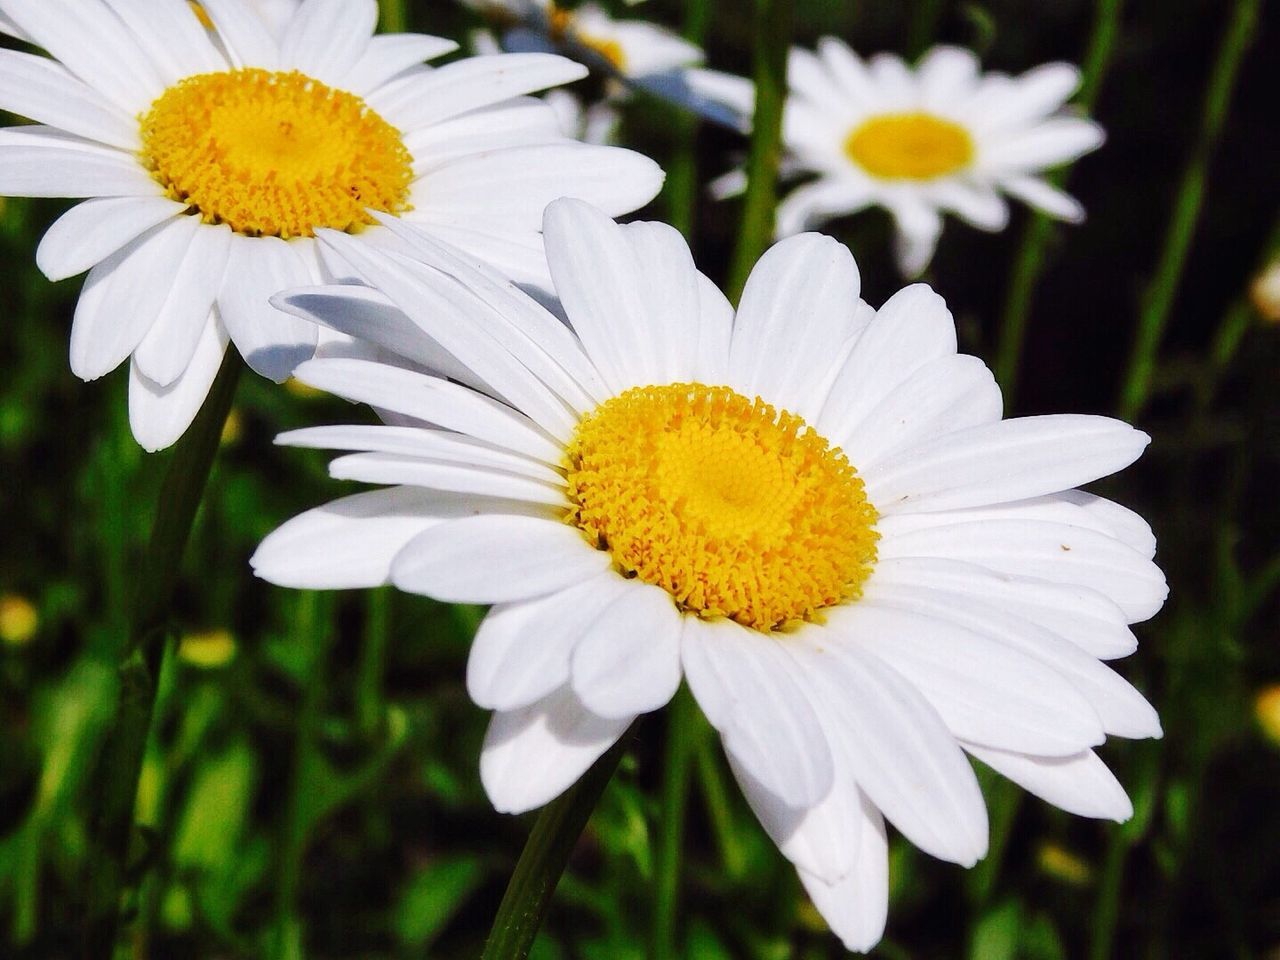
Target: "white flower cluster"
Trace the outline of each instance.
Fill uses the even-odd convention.
[[[887,915],[886,821],[926,852],[969,867],[986,853],[987,817],[969,756],[1073,814],[1123,820],[1132,812],[1124,791],[1093,750],[1108,737],[1159,737],[1156,711],[1104,661],[1134,652],[1132,624],[1153,617],[1167,596],[1150,527],[1130,510],[1077,488],[1132,464],[1149,438],[1115,419],[1062,415],[1003,420],[1000,391],[982,361],[960,353],[945,302],[924,284],[907,287],[876,310],[860,299],[860,273],[844,245],[813,233],[782,240],[759,261],[736,310],[696,265],[682,236],[662,223],[613,221],[655,198],[663,172],[642,154],[568,138],[552,105],[526,95],[580,79],[587,68],[552,51],[583,47],[631,82],[692,69],[702,54],[666,31],[585,9],[522,4],[502,52],[425,66],[457,45],[428,35],[375,35],[375,0],[0,0],[0,28],[50,53],[0,52],[0,106],[36,122],[0,131],[0,194],[81,198],[46,234],[36,258],[52,280],[88,271],[71,332],[71,369],[91,380],[130,360],[130,413],[136,438],[150,450],[173,443],[197,412],[230,342],[261,375],[298,380],[379,410],[384,425],[309,427],[279,442],[341,451],[332,476],[378,485],[289,520],[256,551],[254,571],[276,584],[312,589],[394,586],[445,601],[492,605],[473,645],[466,681],[475,703],[494,712],[479,771],[499,811],[528,811],[563,793],[642,714],[663,707],[685,681],[717,731],[746,798],[844,944],[865,951],[881,938]],[[863,61],[837,40],[792,55],[785,135],[792,171],[817,175],[783,202],[779,234],[878,203],[897,219],[907,273],[929,262],[946,209],[987,230],[1005,225],[1005,192],[1072,220],[1081,208],[1037,174],[1102,142],[1096,124],[1057,113],[1079,82],[1074,68],[1049,64],[1018,78],[980,74],[971,53],[940,47],[913,69],[890,55]],[[681,82],[750,115],[750,86],[703,72]]]

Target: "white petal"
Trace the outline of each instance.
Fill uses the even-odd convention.
[[[564,490],[544,482],[498,470],[470,465],[427,461],[419,457],[380,453],[358,453],[338,458],[330,464],[330,475],[335,479],[387,485],[407,485],[425,488],[440,492],[515,500],[555,508],[564,508],[568,503]]]
[[[800,878],[814,905],[846,948],[856,952],[869,952],[883,935],[887,919],[889,883],[888,846],[883,819],[880,813],[865,797],[860,795],[861,811],[856,823],[859,834],[857,859],[849,873],[837,883],[829,884],[805,870],[800,871]]]
[[[450,522],[423,532],[404,549],[392,568],[392,580],[400,589],[453,603],[501,603],[545,595],[595,576],[611,567],[608,553],[591,548],[577,529],[554,519],[491,515],[479,515]]]
[[[956,336],[954,322],[944,300],[923,284],[916,284],[903,289],[888,300],[862,332],[833,385],[817,424],[818,430],[834,444],[843,445],[865,416],[878,406],[892,390],[931,360],[956,354]]]
[[[549,439],[520,413],[471,389],[436,378],[367,360],[336,358],[309,361],[295,370],[295,376],[304,383],[348,399],[395,411],[416,419],[462,433],[526,455],[550,464],[559,464],[563,457],[563,448]]]
[[[697,368],[698,346],[697,328],[700,321],[700,278],[687,243],[679,232],[667,224],[650,222],[633,222],[622,227],[623,238],[631,248],[641,281],[638,291],[648,343],[655,383],[682,382],[693,379]]]
[[[103,4],[81,0],[5,0],[5,12],[38,46],[42,47],[95,90],[108,97],[130,115],[142,111],[163,91],[163,83],[154,72],[129,30]]]
[[[1047,665],[1072,684],[1094,709],[1106,734],[1134,738],[1160,737],[1163,733],[1155,710],[1135,688],[1103,663],[1055,633],[1023,617],[994,608],[992,604],[957,593],[931,588],[896,589],[881,582],[869,584],[863,601],[919,612],[933,618],[949,621],[1038,660]],[[1023,749],[1007,744],[960,735],[964,739],[1006,749]],[[1030,746],[1025,752],[1045,755],[1058,753]]]
[[[0,53],[0,108],[42,124],[46,124],[95,141],[128,150],[136,150],[139,145],[138,122],[50,58],[3,49]]]
[[[474,500],[411,487],[395,487],[352,495],[305,512],[276,529],[260,545],[250,561],[257,576],[278,585],[304,589],[335,589],[375,587],[390,582],[393,559],[406,545],[426,529],[452,519],[473,515],[478,508]],[[484,504],[484,509],[507,510],[520,507],[495,500]]]
[[[972,120],[984,130],[1007,129],[1039,119],[1057,110],[1080,86],[1081,74],[1078,68],[1068,63],[1048,63],[1035,68],[1010,82],[1006,87],[1007,95],[994,102],[976,102]]]
[[[1072,584],[1055,583],[1033,577],[1001,573],[970,563],[939,558],[879,558],[872,576],[864,588],[867,596],[875,595],[882,583],[909,592],[936,589],[963,596],[992,610],[1002,610],[1026,619],[1064,638],[1093,656],[1107,659],[1127,656],[1137,648],[1137,642],[1122,611],[1102,593]]]
[[[895,388],[851,430],[844,433],[841,445],[859,471],[865,473],[885,457],[905,448],[954,431],[1001,420],[1003,406],[1001,392],[988,368],[977,358],[964,355],[952,355],[938,358],[924,365]]]
[[[921,105],[927,110],[936,110],[954,103],[970,94],[976,84],[979,67],[977,58],[971,50],[948,46],[936,46],[927,52],[917,66],[917,76],[920,88]]]
[[[1065,490],[1117,472],[1137,460],[1151,438],[1120,421],[1105,417],[1081,415],[1051,415],[1013,419],[958,431],[904,450],[880,463],[866,479],[868,497],[882,513],[945,510],[1024,499]]]
[[[372,37],[361,57],[342,80],[340,86],[344,89],[366,96],[401,73],[418,64],[458,50],[458,44],[450,39],[420,34],[385,34]]]
[[[1057,495],[1061,498],[1081,508],[1101,523],[1112,535],[1149,559],[1155,557],[1157,542],[1151,527],[1142,517],[1132,510],[1117,503],[1080,490],[1069,490]]]
[[[424,214],[452,213],[506,218],[512,225],[538,226],[548,204],[561,197],[571,197],[588,202],[612,217],[636,210],[655,197],[663,184],[663,171],[651,159],[629,150],[576,143],[561,143],[514,147],[459,159],[433,172],[419,207]]]
[[[197,227],[181,263],[173,273],[169,292],[155,322],[136,350],[135,359],[140,370],[151,380],[162,387],[172,383],[186,368],[222,283],[231,243],[231,230],[224,225],[215,227],[202,224]]]
[[[184,212],[184,206],[164,196],[91,199],[74,206],[53,223],[45,234],[37,250],[36,263],[51,281],[66,279],[91,268],[149,229]]]
[[[805,234],[776,243],[756,264],[747,280],[738,310],[730,353],[730,384],[748,397],[758,396],[812,421],[820,410],[830,388],[824,373],[830,368],[833,354],[838,354],[854,332],[855,311],[859,302],[860,278],[850,250],[834,239],[817,234]]]
[[[158,197],[164,190],[157,181],[150,177],[133,156],[112,148],[90,143],[40,127],[0,128],[0,194],[10,196],[78,198],[101,197]]]
[[[925,271],[932,259],[943,227],[942,217],[936,208],[924,201],[919,193],[913,190],[899,192],[885,197],[883,202],[894,218],[897,230],[894,244],[896,257],[900,271],[907,278],[916,278]]]
[[[666,704],[675,694],[681,679],[681,637],[684,620],[667,591],[636,581],[629,584],[575,647],[572,658],[571,673],[573,691],[587,708],[603,717],[629,717],[655,710]]]
[[[128,402],[131,429],[136,440],[145,449],[152,452],[168,447],[180,438],[196,417],[220,368],[229,341],[226,332],[215,313],[210,315],[202,330],[200,339],[185,371],[171,385],[160,387],[142,374],[137,363],[131,363]]]
[[[331,85],[339,85],[359,61],[366,50],[377,24],[378,8],[376,0],[304,0],[286,30],[280,52],[280,64],[286,68],[293,68]]]
[[[786,649],[804,666],[808,686],[815,691],[834,737],[837,726],[841,740],[833,748],[844,751],[852,764],[852,773],[862,791],[912,843],[936,857],[970,867],[985,854],[987,845],[987,818],[982,796],[972,770],[936,712],[911,684],[876,658],[855,648],[843,649],[839,656],[825,649],[826,636],[819,627],[790,638]]]
[[[1017,576],[1032,576],[1056,582],[1079,585],[1103,594],[1118,605],[1130,622],[1139,622],[1155,616],[1169,593],[1163,574],[1150,560],[1115,539],[1084,527],[1041,521],[995,520],[927,526],[909,532],[894,530],[892,517],[881,519],[879,528],[884,536],[879,545],[880,557],[939,557],[975,563],[995,571]]]
[[[838,656],[851,646],[876,656],[913,685],[934,708],[955,737],[975,743],[1044,755],[1064,756],[1104,742],[1102,721],[1087,700],[1070,682],[1041,661],[1007,645],[996,642],[937,613],[865,600],[832,612],[826,627],[842,638],[827,645]]]
[[[473,701],[481,707],[499,710],[521,709],[547,696],[569,681],[573,650],[590,631],[610,632],[611,622],[607,609],[636,585],[609,571],[544,597],[494,606],[483,620],[472,644],[467,666],[467,690]]]
[[[727,379],[735,310],[722,291],[707,276],[698,273],[698,290],[699,296],[697,356],[696,364],[697,378],[702,383],[724,383]]]
[[[1081,816],[1125,822],[1133,815],[1132,806],[1123,788],[1110,771],[1093,751],[1085,751],[1073,757],[1047,758],[1018,754],[965,744],[965,749],[975,757],[1033,794],[1068,812]]]
[[[1031,171],[1062,165],[1096,149],[1105,141],[1105,135],[1101,127],[1091,121],[1074,118],[1059,118],[1046,121],[1026,131],[1003,138],[991,144],[984,152],[980,163],[987,169]]]
[[[516,96],[575,81],[587,75],[587,68],[563,57],[541,53],[519,53],[465,58],[425,74],[417,74],[390,84],[369,95],[370,105],[400,129],[408,130],[429,125]]]
[[[279,65],[279,46],[264,22],[253,12],[252,5],[240,0],[201,0],[201,4],[215,26],[219,36],[225,44],[235,66],[274,69]]]
[[[1039,177],[1031,176],[1015,176],[1001,179],[1000,184],[1005,191],[1047,214],[1072,223],[1082,222],[1085,217],[1084,207],[1073,197]]]
[[[875,103],[879,98],[878,90],[866,67],[858,56],[841,39],[834,37],[823,37],[818,42],[817,49],[833,79],[842,87],[845,94],[854,104]]]
[[[189,76],[227,69],[226,60],[216,48],[188,3],[157,3],[153,0],[106,0],[107,4],[125,24],[160,78],[168,85]]]
[[[848,771],[848,764],[836,757],[834,784],[824,799],[806,809],[797,809],[786,804],[749,774],[730,756],[731,769],[758,820],[785,856],[800,869],[830,883],[837,882],[852,870],[859,855],[860,823],[862,815],[862,798]]]
[[[591,713],[565,688],[528,708],[495,714],[487,732],[480,763],[481,780],[495,809],[504,813],[520,813],[540,807],[556,797],[581,777],[624,733],[634,718],[605,719]]]
[[[76,308],[70,343],[70,361],[73,372],[85,380],[95,379],[114,369],[134,350],[160,314],[176,272],[200,224],[195,218],[177,217],[153,228],[90,270]]]
[[[935,202],[946,209],[953,211],[973,227],[990,232],[1002,231],[1009,223],[1009,208],[1004,199],[989,185],[985,183],[953,179],[941,181],[932,187],[931,194]]]
[[[780,202],[777,212],[776,236],[787,237],[815,227],[829,219],[858,212],[872,202],[875,194],[870,181],[861,178],[845,177],[827,177],[796,187]]]
[[[704,621],[691,617],[687,620],[682,649],[683,665],[690,688],[709,721],[721,734],[726,750],[745,771],[787,806],[804,809],[826,798],[834,781],[834,765],[822,726],[779,641],[729,621]]]
[[[239,351],[251,368],[266,378],[279,382],[288,379],[298,365],[311,357],[317,342],[317,331],[314,325],[276,309],[270,302],[272,296],[280,291],[309,284],[312,276],[305,262],[289,243],[274,237],[250,237],[233,236],[225,281],[217,299],[224,321]]]

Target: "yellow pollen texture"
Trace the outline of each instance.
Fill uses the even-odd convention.
[[[335,89],[300,73],[248,68],[187,77],[164,92],[141,120],[142,161],[169,196],[192,207],[207,223],[225,223],[241,235],[289,237],[313,236],[318,227],[349,231],[372,222],[365,208],[396,214],[407,210],[413,163],[400,134],[356,95]]]
[[[820,618],[821,609],[857,598],[876,560],[876,512],[865,496],[863,483],[842,452],[834,448],[796,416],[723,387],[684,383],[631,389],[606,402],[581,421],[567,452],[566,466],[571,507],[568,517],[596,548],[608,551],[620,572],[666,589],[683,610],[707,618],[726,617],[766,633]]]
[[[884,179],[928,180],[954,173],[970,165],[976,151],[972,138],[966,129],[956,123],[927,113],[914,112],[876,116],[865,121],[851,132],[845,143],[845,150],[850,159],[872,176]]]

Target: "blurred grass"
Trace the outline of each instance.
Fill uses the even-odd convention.
[[[262,535],[300,510],[356,488],[326,480],[323,456],[270,445],[281,429],[370,416],[363,408],[245,378],[178,584],[175,644],[160,673],[158,711],[145,752],[130,862],[141,885],[127,902],[120,958],[463,958],[477,956],[531,821],[494,815],[479,787],[477,762],[486,716],[468,702],[462,682],[467,647],[480,612],[387,592],[307,597],[254,581],[245,561]],[[1280,942],[1280,749],[1263,723],[1280,679],[1280,510],[1274,496],[1280,472],[1280,329],[1260,324],[1244,294],[1272,238],[1280,197],[1273,71],[1278,29],[1274,4],[1260,13],[1213,159],[1204,165],[1204,203],[1176,295],[1170,297],[1142,427],[1157,438],[1146,459],[1105,488],[1152,519],[1174,591],[1169,607],[1141,631],[1142,649],[1119,667],[1160,707],[1167,738],[1155,744],[1108,743],[1103,752],[1133,796],[1139,815],[1124,829],[1072,818],[983,777],[1004,853],[970,874],[894,842],[890,930],[876,957],[1059,960],[1087,956],[1101,910],[1115,919],[1114,940],[1099,955],[1128,958],[1274,957]],[[4,534],[0,578],[0,956],[34,960],[77,956],[78,895],[89,867],[87,787],[114,695],[113,645],[127,614],[157,493],[161,459],[141,453],[128,435],[123,372],[86,386],[66,370],[69,318],[81,280],[49,285],[31,265],[35,243],[62,204],[8,199],[1,210],[0,455]],[[1110,142],[1072,175],[1091,221],[1053,231],[1023,353],[1017,412],[1106,411],[1118,388],[1141,304],[1137,287],[1156,261],[1182,172],[1178,161],[1194,151],[1202,102],[1228,9],[1210,0],[1130,1],[1097,111]],[[693,711],[674,955],[719,960],[822,960],[843,954],[801,894],[791,871],[751,817],[703,720]],[[645,958],[663,860],[665,719],[644,725],[577,849],[532,956],[541,960]],[[1094,4],[937,3],[918,13],[894,5],[813,3],[795,5],[801,42],[835,30],[862,50],[922,48],[931,36],[980,47],[991,66],[1016,72],[1048,59],[1078,56],[1089,34]],[[966,349],[992,359],[1002,295],[1019,249],[1020,229],[990,238],[950,222],[931,278],[955,311]],[[832,226],[857,254],[870,300],[880,301],[895,287],[884,217],[872,213]],[[697,259],[718,281],[726,277],[739,210],[696,196]],[[708,39],[715,65],[744,71],[751,42],[747,20],[717,5]],[[637,101],[626,120],[635,145],[668,164],[676,144],[669,113]],[[728,170],[741,139],[703,127],[694,159],[701,178]],[[472,22],[448,4],[409,3],[409,26],[459,37]],[[684,5],[653,0],[631,12],[682,24]]]

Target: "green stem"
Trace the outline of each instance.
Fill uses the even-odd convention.
[[[740,879],[745,875],[747,863],[747,853],[740,839],[735,823],[724,771],[719,759],[715,738],[701,734],[696,738],[692,749],[695,755],[700,786],[718,850],[727,875],[732,880]]]
[[[1016,387],[1032,300],[1044,268],[1049,243],[1055,232],[1055,222],[1043,213],[1035,212],[1027,223],[1014,266],[1001,319],[1001,330],[995,365],[995,374],[1004,392],[1006,404],[1011,405]],[[1082,71],[1082,85],[1075,102],[1086,112],[1092,111],[1108,67],[1119,31],[1122,0],[1098,0],[1094,21]],[[1066,182],[1068,170],[1054,171],[1048,180],[1061,188]]]
[[[756,12],[753,38],[754,74],[756,97],[750,148],[746,168],[748,183],[744,204],[742,227],[730,274],[728,291],[731,301],[737,302],[753,267],[772,241],[775,229],[777,198],[777,183],[782,153],[782,117],[787,91],[786,70],[795,4],[790,0],[755,0]]]
[[[686,240],[692,241],[699,191],[697,159],[695,140],[700,124],[700,117],[692,111],[679,110],[674,112],[672,119],[676,133],[676,148],[668,169],[665,187],[669,222],[685,236]],[[703,44],[711,18],[711,3],[707,0],[690,0],[686,7],[686,14],[683,37],[700,48]]]
[[[149,545],[137,577],[137,590],[128,633],[119,655],[119,691],[112,721],[91,782],[93,848],[84,928],[84,952],[87,957],[111,958],[114,950],[121,896],[128,886],[127,867],[130,834],[142,760],[154,709],[158,675],[168,635],[168,618],[178,570],[210,472],[243,365],[234,348],[228,352],[199,414],[174,448],[160,493]]]
[[[626,750],[630,735],[630,730],[569,789],[542,809],[529,836],[503,898],[480,960],[523,960],[527,957],[548,909],[556,887],[580,835]]]
[[[1113,829],[1110,834],[1097,895],[1097,907],[1094,915],[1093,934],[1088,960],[1107,960],[1111,957],[1115,932],[1119,917],[1121,886],[1130,843],[1128,838],[1121,830]]]
[[[665,750],[661,816],[660,820],[651,951],[652,960],[677,960],[679,953],[677,942],[677,911],[685,821],[694,741],[697,735],[699,719],[696,706],[687,688],[682,686],[668,708],[668,725]]]
[[[1222,132],[1244,53],[1253,36],[1261,0],[1235,0],[1231,19],[1215,60],[1205,97],[1200,135],[1181,181],[1157,270],[1144,295],[1134,346],[1120,396],[1120,415],[1130,421],[1142,412],[1150,397],[1157,352],[1169,319],[1202,208],[1210,160]]]
[[[327,614],[331,604],[317,592],[303,592],[298,595],[298,606],[291,629],[295,645],[310,647],[305,674],[302,679],[303,702],[298,716],[290,790],[284,817],[277,894],[276,947],[274,955],[278,960],[300,960],[304,955],[302,945],[302,927],[297,908],[307,837],[312,821],[307,813],[313,802],[310,792],[317,786],[313,777],[316,742],[322,709],[325,701],[326,669],[332,635]]]
[[[407,0],[379,0],[379,25],[381,33],[401,33],[406,31],[408,25]]]
[[[356,681],[355,698],[355,710],[358,728],[363,736],[370,738],[377,732],[384,716],[382,691],[389,631],[392,594],[391,588],[382,588],[368,592],[365,628]]]

